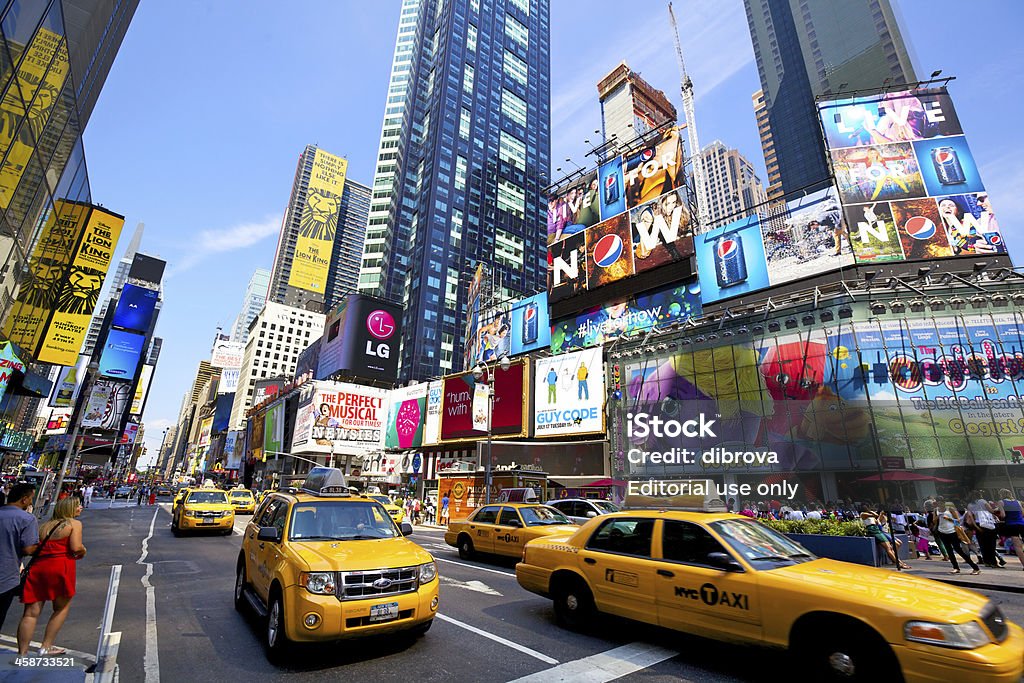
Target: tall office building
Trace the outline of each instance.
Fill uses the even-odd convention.
[[[137,225],[125,252],[118,264],[108,290],[108,296],[97,310],[90,323],[82,353],[91,356],[98,341],[106,314],[110,303],[116,299],[121,289],[127,280],[135,256],[139,249],[144,231],[144,223],[139,222]]]
[[[324,310],[325,301],[333,301],[337,292],[350,284],[348,292],[354,290],[357,268],[355,251],[360,251],[369,209],[369,188],[346,178],[347,160],[326,152],[315,145],[307,145],[299,158],[288,205],[283,222],[269,284],[268,300],[285,305],[319,311]]]
[[[726,147],[722,141],[716,140],[703,149],[700,158],[703,168],[707,195],[701,203],[707,213],[709,228],[717,227],[749,214],[750,210],[766,201],[767,196],[762,182],[757,176],[753,165],[737,150]]]
[[[597,83],[602,116],[602,132],[605,142],[615,138],[618,144],[628,143],[636,137],[668,121],[676,121],[678,112],[663,92],[654,88],[623,61]]]
[[[283,376],[289,378],[293,377],[298,356],[311,342],[319,339],[323,333],[325,318],[323,314],[268,301],[250,326],[249,336],[246,345],[229,423],[229,429],[242,429],[245,417],[245,411],[252,407],[256,381],[260,379]]]
[[[234,341],[244,344],[247,340],[249,327],[251,323],[266,303],[271,274],[269,270],[257,268],[248,283],[240,311],[235,320],[230,337]]]
[[[752,100],[757,126],[766,167],[768,186],[766,190],[769,199],[776,199],[782,196],[782,182],[768,115],[768,110],[763,91],[759,90],[752,95]]]
[[[331,267],[328,273],[324,309],[325,313],[334,308],[347,294],[356,292],[366,229],[369,215],[371,193],[370,188],[347,178],[341,199],[337,235],[331,257]]]
[[[783,191],[787,193],[821,184],[829,174],[814,98],[825,94],[892,84],[911,83],[917,79],[890,0],[744,0],[745,8]]]
[[[546,280],[545,208],[539,191],[546,186],[550,152],[549,0],[403,0],[359,282],[359,291],[402,302],[405,307],[400,376],[404,380],[425,378],[460,369],[469,278],[479,263],[486,265],[506,297],[542,290]]]

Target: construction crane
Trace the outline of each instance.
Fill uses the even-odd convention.
[[[697,221],[697,231],[703,231],[707,229],[705,208],[703,205],[706,200],[704,171],[694,110],[694,103],[693,84],[686,69],[679,34],[678,26],[671,1],[668,5],[671,24],[674,34],[675,44],[681,75],[681,93],[691,157],[693,161],[693,175],[696,193]]]

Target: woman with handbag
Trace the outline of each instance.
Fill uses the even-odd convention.
[[[941,544],[945,546],[947,555],[953,567],[951,574],[960,574],[960,569],[955,554],[959,554],[972,568],[972,575],[980,574],[980,568],[963,548],[961,534],[966,535],[959,521],[959,513],[954,503],[946,502],[944,511],[939,515],[937,529]]]
[[[69,497],[57,502],[51,519],[40,526],[40,536],[43,540],[25,571],[22,601],[25,605],[23,615],[18,627],[17,637],[19,654],[25,656],[45,601],[53,601],[53,612],[48,621],[39,651],[40,655],[61,655],[66,651],[53,643],[66,618],[71,600],[75,593],[76,577],[76,561],[85,556],[86,549],[82,541],[82,524],[77,518],[82,512],[82,505],[76,497]]]

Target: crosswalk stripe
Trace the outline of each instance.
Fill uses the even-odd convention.
[[[509,683],[605,683],[636,672],[676,656],[678,652],[653,645],[642,643],[632,643],[601,653],[562,664],[515,680]],[[686,679],[676,678],[681,683],[688,683]]]

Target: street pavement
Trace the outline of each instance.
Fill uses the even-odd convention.
[[[497,558],[462,561],[455,550],[444,544],[441,530],[418,526],[412,538],[437,558],[441,577],[441,608],[430,632],[421,638],[395,637],[302,648],[286,669],[291,681],[357,680],[393,681],[457,681],[570,680],[584,673],[589,681],[759,682],[785,680],[791,670],[786,655],[757,648],[728,645],[613,618],[601,618],[587,634],[569,632],[556,625],[550,602],[521,589],[514,578],[514,561]],[[236,613],[232,604],[234,569],[247,516],[238,517],[234,535],[173,537],[169,528],[170,516],[167,503],[153,507],[118,504],[109,510],[103,500],[82,514],[88,555],[78,566],[78,591],[58,644],[76,652],[77,677],[34,677],[23,671],[17,680],[84,680],[83,671],[97,647],[99,625],[112,564],[122,566],[113,630],[122,632],[118,664],[120,681],[245,680],[277,680],[284,672],[268,663],[262,651],[258,619]],[[999,602],[1009,619],[1024,624],[1024,594],[981,589]],[[18,608],[14,606],[0,637],[0,679],[8,680],[10,654],[3,651],[14,633]],[[147,562],[150,570],[154,609],[147,618]]]

